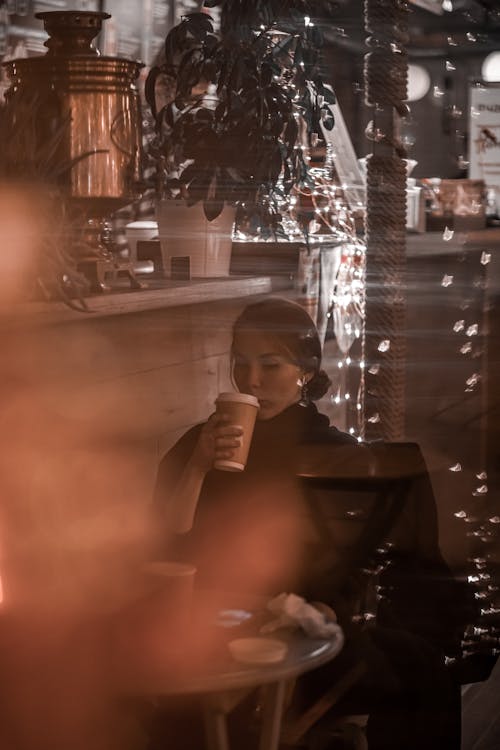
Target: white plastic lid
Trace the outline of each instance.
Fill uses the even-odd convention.
[[[257,398],[251,395],[237,392],[223,392],[218,395],[215,402],[230,402],[245,403],[259,408],[259,403]]]
[[[132,222],[127,224],[125,228],[128,229],[145,229],[156,230],[158,229],[158,225],[156,221],[148,220],[138,221]]]

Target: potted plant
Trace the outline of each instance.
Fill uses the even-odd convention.
[[[220,32],[216,35],[212,18],[204,12],[188,14],[165,38],[165,61],[151,69],[146,82],[145,95],[155,119],[156,133],[149,147],[158,167],[158,184],[162,195],[183,200],[188,207],[200,203],[208,222],[220,217],[225,205],[240,203],[250,207],[273,206],[276,198],[286,196],[295,186],[308,184],[309,176],[304,150],[314,133],[321,134],[321,123],[329,130],[335,125],[330,106],[334,101],[333,91],[324,85],[320,67],[321,34],[314,20],[315,14],[325,15],[332,12],[336,3],[326,0],[254,0],[250,3],[239,0],[205,0],[205,9],[220,6]],[[166,94],[159,104],[160,81]]]

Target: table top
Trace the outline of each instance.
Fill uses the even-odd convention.
[[[307,636],[301,631],[272,635],[288,643],[288,651],[286,657],[280,662],[265,665],[245,664],[238,662],[232,658],[228,650],[227,657],[223,656],[217,664],[208,665],[206,670],[193,671],[183,674],[181,669],[176,675],[170,675],[163,681],[154,676],[150,684],[156,693],[159,689],[162,695],[175,694],[191,694],[233,690],[267,684],[293,678],[322,665],[333,659],[340,651],[343,645],[343,636],[333,639],[314,639]]]
[[[121,686],[128,693],[156,696],[202,694],[243,689],[291,679],[320,666],[335,658],[345,644],[342,632],[330,639],[308,637],[300,627],[292,630],[282,628],[270,634],[271,638],[284,641],[288,647],[286,656],[279,662],[264,665],[240,663],[232,657],[228,645],[231,640],[243,637],[255,637],[259,635],[258,629],[250,630],[223,626],[211,629],[208,641],[204,632],[200,630],[201,638],[194,637],[175,648],[168,648],[163,660],[159,658],[142,668],[126,670]]]

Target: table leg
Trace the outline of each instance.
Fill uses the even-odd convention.
[[[278,750],[285,695],[286,681],[281,681],[262,688],[262,724],[259,745],[259,750]]]
[[[208,695],[203,701],[203,714],[204,720],[207,750],[229,750],[229,744],[226,719],[226,713],[216,700],[212,700]]]

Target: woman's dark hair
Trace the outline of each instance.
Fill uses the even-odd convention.
[[[294,363],[306,373],[314,373],[308,384],[308,395],[311,400],[316,400],[323,397],[332,383],[325,371],[321,369],[322,348],[316,326],[304,308],[297,304],[288,300],[280,298],[269,298],[249,305],[244,309],[235,322],[233,328],[233,342],[236,335],[243,331],[259,332],[276,340],[281,348],[287,352]]]

